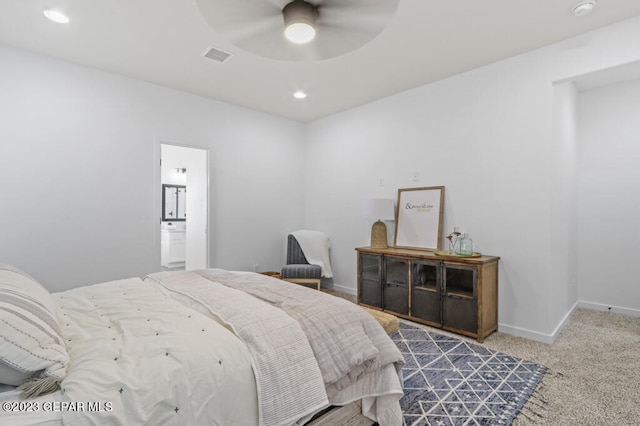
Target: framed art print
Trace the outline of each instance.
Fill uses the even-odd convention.
[[[397,247],[421,249],[439,249],[441,245],[441,232],[444,198],[444,186],[436,186],[432,187],[398,189],[397,216],[394,245]]]

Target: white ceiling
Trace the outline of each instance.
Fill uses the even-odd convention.
[[[396,15],[380,35],[365,46],[342,56],[318,62],[289,62],[267,59],[240,50],[218,35],[202,18],[195,0],[0,0],[0,43],[18,47],[257,110],[305,122],[319,118],[549,44],[640,14],[640,0],[600,0],[592,14],[578,18],[571,11],[578,0],[400,0]],[[57,8],[66,12],[72,21],[62,26],[47,20],[41,12],[47,8]],[[227,62],[217,63],[200,55],[210,47],[215,47],[234,54]],[[309,94],[305,100],[295,100],[291,94],[300,88]]]

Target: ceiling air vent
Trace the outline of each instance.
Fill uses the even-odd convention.
[[[213,47],[209,47],[201,54],[205,57],[213,60],[217,62],[222,63],[232,56],[232,54]]]

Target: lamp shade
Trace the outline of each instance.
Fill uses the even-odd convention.
[[[363,207],[363,215],[368,218],[372,219],[383,220],[395,220],[395,215],[394,200],[390,199],[365,199]]]

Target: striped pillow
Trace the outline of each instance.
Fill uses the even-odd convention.
[[[20,385],[25,397],[42,394],[57,390],[66,373],[69,359],[60,331],[56,315],[56,303],[47,290],[35,280],[23,272],[11,266],[0,264],[0,364],[4,366],[0,370],[0,383],[11,382],[6,384],[18,385],[15,380],[30,379]]]

